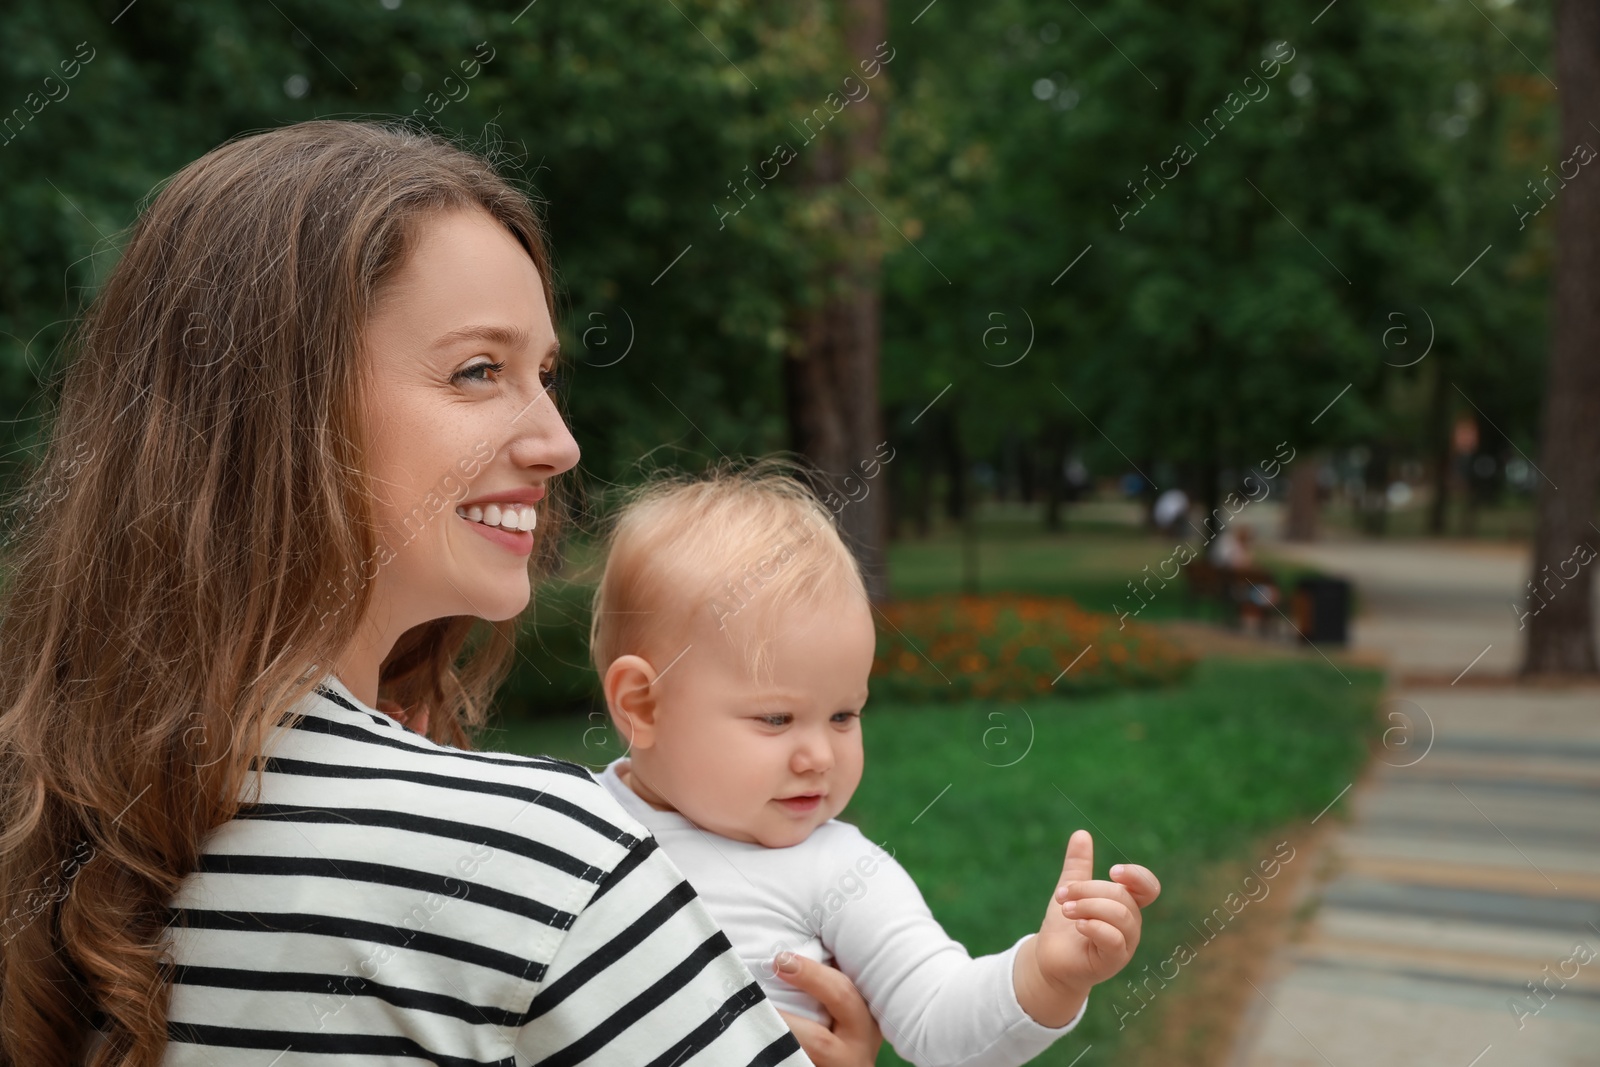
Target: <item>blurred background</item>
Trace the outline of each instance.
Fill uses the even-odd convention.
[[[813,466],[864,567],[881,625],[863,786],[845,816],[897,851],[941,921],[975,953],[999,951],[1037,923],[1072,828],[1095,832],[1098,863],[1145,862],[1165,883],[1132,967],[1094,993],[1085,1022],[1038,1061],[1057,1064],[1589,1064],[1600,1043],[1600,722],[1595,626],[1600,464],[1600,16],[1591,5],[1513,0],[1046,2],[646,0],[562,2],[7,0],[0,26],[0,381],[6,486],[29,467],[47,425],[69,325],[115,261],[125,230],[164,177],[231,136],[315,117],[402,119],[483,151],[540,200],[554,247],[570,421],[583,450],[575,513],[555,577],[537,592],[487,745],[601,764],[620,753],[584,652],[599,531],[616,490],[657,471],[788,449]]]

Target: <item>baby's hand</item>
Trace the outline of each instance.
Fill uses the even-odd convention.
[[[1041,1014],[1057,1019],[1075,1014],[1089,988],[1115,975],[1129,962],[1139,942],[1142,925],[1141,909],[1155,901],[1161,888],[1154,874],[1141,865],[1123,864],[1112,867],[1110,881],[1093,881],[1093,841],[1088,831],[1077,830],[1069,840],[1061,878],[1038,935],[1032,939],[1031,960],[1043,987],[1029,991],[1041,1010],[1037,1012],[1025,1000],[1022,1005],[1036,1019],[1048,1025],[1063,1025],[1066,1020],[1048,1021]]]

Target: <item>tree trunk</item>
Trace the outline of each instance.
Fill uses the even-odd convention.
[[[978,596],[980,591],[979,558],[979,534],[975,507],[969,507],[961,525],[962,565],[961,593],[966,596]]]
[[[1308,453],[1289,467],[1284,535],[1287,540],[1297,542],[1316,541],[1319,509],[1318,490],[1318,465],[1316,457]]]
[[[1591,525],[1600,470],[1600,307],[1595,295],[1600,285],[1600,184],[1574,180],[1561,192],[1555,242],[1552,349],[1548,367],[1540,459],[1541,478],[1532,568],[1533,576],[1562,572],[1561,564],[1573,558],[1581,544],[1600,549],[1600,533]],[[1594,134],[1587,121],[1600,112],[1600,7],[1584,0],[1558,0],[1556,16],[1556,58],[1563,145],[1593,142]],[[1593,674],[1597,672],[1592,594],[1594,564],[1577,567],[1576,575],[1528,621],[1528,636],[1523,674]]]
[[[1476,456],[1462,457],[1468,469],[1464,493],[1464,505],[1461,522],[1461,532],[1463,537],[1469,539],[1475,538],[1478,533],[1478,520],[1480,504],[1482,496],[1476,475],[1472,472],[1471,465]]]
[[[1025,504],[1032,505],[1037,498],[1038,487],[1037,480],[1037,462],[1039,448],[1037,440],[1031,437],[1024,442],[1018,442],[1018,463],[1017,470],[1019,499]]]
[[[953,412],[945,412],[940,420],[942,455],[946,469],[946,516],[955,522],[964,520],[971,505],[968,490],[968,464],[960,434],[958,422]]]
[[[1201,463],[1200,501],[1203,513],[1200,522],[1200,532],[1203,539],[1208,543],[1227,525],[1228,512],[1222,505],[1220,462],[1208,458]]]
[[[1390,452],[1386,443],[1378,443],[1372,447],[1371,455],[1363,473],[1362,516],[1362,527],[1370,537],[1383,537],[1387,531],[1388,508],[1387,490],[1390,479]]]
[[[1431,537],[1442,537],[1446,534],[1449,500],[1452,483],[1452,465],[1453,455],[1449,397],[1446,392],[1447,376],[1442,361],[1437,361],[1432,368],[1434,379],[1431,392],[1428,434],[1432,450],[1431,465],[1432,469],[1433,497],[1430,503],[1426,530]]]
[[[918,427],[912,426],[908,432],[908,444],[914,452],[913,461],[917,469],[910,502],[916,536],[924,540],[931,533],[935,474],[938,462],[938,441],[931,422]],[[909,483],[910,472],[902,472]]]
[[[1153,510],[1158,491],[1154,483],[1141,476],[1141,489],[1138,497],[1142,513],[1141,528],[1148,533],[1153,533],[1156,529]],[[1140,470],[1147,472],[1155,469],[1155,457],[1147,452],[1141,456]]]
[[[1066,486],[1065,469],[1069,439],[1064,427],[1052,423],[1045,429],[1045,467],[1043,476],[1045,495],[1044,525],[1046,530],[1053,533],[1060,532],[1062,528],[1062,507]]]
[[[871,600],[887,600],[886,486],[868,481],[863,470],[874,461],[884,436],[879,400],[882,245],[876,211],[844,183],[847,176],[871,193],[881,169],[882,95],[886,85],[881,81],[872,93],[856,102],[839,119],[839,130],[827,130],[808,146],[808,186],[814,194],[839,186],[848,193],[837,198],[845,207],[836,253],[823,270],[821,302],[800,313],[796,327],[801,346],[785,364],[786,403],[791,447],[809,460],[832,490],[848,503],[838,509],[841,532],[859,560]],[[843,49],[853,62],[872,57],[878,44],[887,38],[884,0],[845,0],[840,6]]]
[[[1200,475],[1199,496],[1204,513],[1200,523],[1200,531],[1203,541],[1208,545],[1226,523],[1227,513],[1222,507],[1220,437],[1215,413],[1206,407],[1202,413],[1202,439],[1204,443],[1199,463]]]

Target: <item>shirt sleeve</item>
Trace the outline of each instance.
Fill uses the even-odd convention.
[[[1019,1005],[1011,978],[1015,955],[1029,933],[1001,953],[974,958],[935,921],[913,879],[890,855],[861,839],[863,852],[837,879],[845,895],[823,924],[823,938],[841,971],[855,983],[898,1055],[919,1067],[1014,1067],[1032,1060],[1079,1023],[1088,1001],[1069,1023],[1055,1028],[1040,1025]]]
[[[691,887],[651,835],[640,840],[599,887],[572,924],[556,952],[516,1038],[517,1063],[556,1067],[584,1064],[726,1067],[730,1065],[812,1067],[811,1062]]]

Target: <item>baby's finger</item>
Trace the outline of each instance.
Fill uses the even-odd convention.
[[[1135,925],[1135,920],[1138,913],[1117,901],[1106,898],[1086,898],[1065,902],[1060,907],[1063,915],[1071,919],[1084,920],[1098,920],[1110,923],[1128,935]]]
[[[1076,921],[1077,929],[1091,941],[1102,956],[1113,957],[1131,955],[1127,940],[1121,931],[1109,923],[1092,919]]]
[[[1064,859],[1062,872],[1058,880],[1058,887],[1079,880],[1093,878],[1093,839],[1089,832],[1080,828],[1074,831],[1070,836]]]
[[[1137,948],[1142,928],[1140,913],[1136,910],[1131,910],[1119,902],[1103,898],[1089,898],[1081,900],[1070,901],[1060,905],[1063,915],[1072,920],[1082,921],[1091,920],[1111,925],[1121,932],[1125,945],[1130,953]]]
[[[1161,887],[1158,879],[1148,868],[1137,864],[1119,864],[1113,866],[1110,871],[1112,880],[1126,887],[1140,908],[1147,907],[1156,900],[1160,893]]]
[[[1074,882],[1056,895],[1057,900],[1063,902],[1070,900],[1094,897],[1116,900],[1131,909],[1136,909],[1139,905],[1127,888],[1115,882],[1099,880]]]

